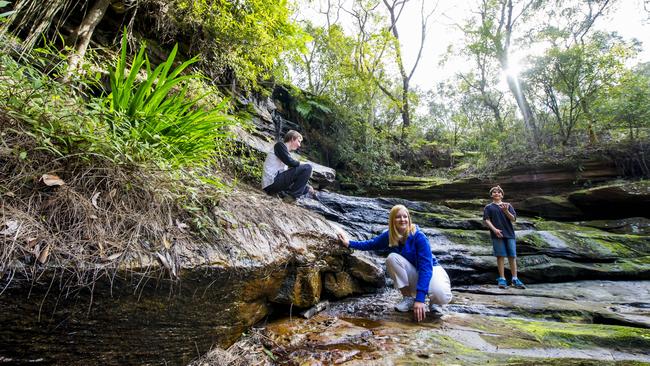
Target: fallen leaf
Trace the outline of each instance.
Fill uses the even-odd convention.
[[[107,261],[112,261],[120,257],[123,253],[116,253],[111,255],[106,258]]]
[[[180,222],[177,218],[176,221],[176,225],[180,230],[181,228],[181,231],[189,227],[188,226],[188,225],[182,222]]]
[[[37,242],[37,238],[31,237],[29,238],[28,238],[26,242],[27,246],[28,250],[29,249],[33,248],[36,244]]]
[[[0,231],[0,235],[10,236],[11,235],[15,234],[18,229],[19,225],[18,221],[14,220],[9,220],[4,222],[4,223],[0,228],[5,228],[4,230]]]
[[[45,185],[50,186],[60,186],[65,184],[65,182],[57,176],[48,174],[43,174],[41,178],[41,179]]]
[[[99,218],[95,215],[90,215],[89,217],[94,220]]]
[[[98,205],[97,204],[97,199],[101,193],[102,192],[97,192],[92,196],[91,201],[94,208],[99,209]]]
[[[168,240],[166,236],[163,236],[162,239],[164,246],[166,249],[170,249],[172,247],[172,243]]]
[[[15,197],[15,194],[12,192],[5,192],[4,194],[9,197],[13,197],[11,198]]]
[[[42,264],[44,264],[48,259],[50,251],[50,245],[47,245],[44,250],[40,253],[38,257],[38,261]]]
[[[155,253],[163,266],[168,269],[171,269],[171,267],[169,263],[165,257],[164,255],[159,252],[157,252]]]

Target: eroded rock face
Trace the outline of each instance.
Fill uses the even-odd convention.
[[[384,282],[384,274],[372,260],[352,258],[349,250],[338,243],[335,234],[340,229],[338,225],[302,208],[252,190],[242,191],[235,190],[221,200],[219,206],[212,209],[222,238],[210,243],[195,241],[176,241],[172,237],[168,242],[131,256],[123,254],[118,271],[105,270],[99,265],[82,274],[91,281],[88,289],[65,290],[66,276],[75,276],[74,271],[52,268],[36,281],[21,287],[18,280],[0,297],[0,306],[5,309],[0,316],[0,323],[13,340],[0,346],[0,356],[22,362],[41,357],[45,362],[71,364],[121,363],[114,350],[118,349],[130,356],[120,359],[125,363],[160,363],[162,359],[175,364],[188,363],[199,352],[206,352],[213,344],[228,345],[238,338],[246,329],[265,317],[275,304],[290,304],[296,308],[308,308],[320,301],[323,295],[323,276],[331,272],[350,279],[353,292],[365,292]],[[73,360],[52,350],[65,349],[68,354],[85,355]],[[24,329],[40,329],[39,342],[30,341],[35,334]],[[39,314],[43,314],[49,321],[39,324]],[[87,330],[100,327],[92,333],[94,337],[87,337]]]
[[[568,198],[569,200],[583,211],[588,218],[621,218],[638,216],[643,217],[650,218],[650,181],[639,181],[637,182],[625,182],[592,188],[571,193]]]
[[[585,216],[582,211],[564,196],[535,196],[516,202],[518,214],[538,216],[554,220],[574,220],[583,218]]]
[[[549,164],[544,166],[522,167],[504,172],[499,176],[487,179],[470,178],[449,182],[438,178],[400,177],[389,178],[388,190],[371,192],[376,195],[384,195],[422,201],[446,203],[452,207],[464,209],[476,207],[476,197],[483,197],[489,201],[489,188],[498,184],[505,190],[505,200],[513,203],[523,214],[555,220],[577,221],[581,220],[625,218],[634,216],[648,217],[650,210],[646,209],[650,204],[650,185],[647,181],[611,183],[605,183],[625,175],[612,162],[593,160],[583,162],[580,168],[576,166]],[[601,184],[608,185],[587,189],[582,188]]]

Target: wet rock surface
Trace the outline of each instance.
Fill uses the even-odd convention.
[[[393,290],[332,303],[329,309],[309,320],[293,318],[275,321],[256,331],[262,335],[256,340],[274,355],[272,361],[267,357],[268,364],[335,364],[358,365],[429,364],[506,364],[511,365],[550,364],[636,364],[650,362],[650,282],[580,281],[582,282],[532,285],[526,290],[501,290],[492,286],[467,286],[454,288],[455,299],[446,308],[443,318],[414,323],[410,313],[397,313],[391,308],[401,297]]]
[[[650,279],[650,237],[644,232],[645,219],[634,220],[629,219],[616,223],[612,221],[603,222],[569,223],[519,217],[516,224],[519,271],[521,277],[528,282],[540,283],[590,279]],[[373,198],[353,197],[327,192],[319,192],[317,200],[305,199],[299,201],[299,205],[321,214],[346,229],[353,239],[362,240],[369,239],[387,229],[388,212],[393,205],[402,204],[409,208],[413,220],[428,237],[434,254],[450,275],[453,284],[492,283],[497,276],[489,233],[482,223],[482,212],[476,208],[469,210],[453,209],[440,205],[394,198]],[[622,234],[614,228],[635,225],[634,234]],[[610,225],[613,229],[606,232],[599,227]],[[380,257],[386,253],[374,253]]]

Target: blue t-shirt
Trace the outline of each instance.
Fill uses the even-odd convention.
[[[483,216],[483,220],[489,219],[496,228],[502,230],[503,238],[514,239],[515,237],[515,232],[512,223],[498,205],[494,203],[491,203],[485,206]],[[508,210],[515,218],[517,214],[511,204]],[[491,238],[495,239],[499,237],[497,237],[491,229],[490,232]]]
[[[415,234],[409,234],[404,244],[393,247],[389,247],[389,234],[388,229],[378,236],[372,239],[364,241],[349,241],[349,247],[358,250],[388,250],[399,254],[409,261],[416,269],[418,273],[418,280],[416,286],[416,301],[420,302],[424,302],[429,288],[429,283],[432,277],[432,267],[439,265],[435,257],[432,253],[429,242],[425,234],[417,228]]]

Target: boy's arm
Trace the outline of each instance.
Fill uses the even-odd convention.
[[[514,210],[514,209],[510,203],[507,203],[506,209],[504,210],[503,211],[507,218],[512,222],[516,222],[516,214]]]
[[[502,238],[503,236],[503,235],[500,229],[496,228],[493,224],[489,219],[486,219],[484,220],[486,224],[490,229],[492,231],[493,231],[498,238]]]
[[[281,142],[279,142],[275,144],[274,148],[274,152],[277,157],[286,165],[290,167],[296,167],[300,165],[300,162],[292,158],[285,144]]]

